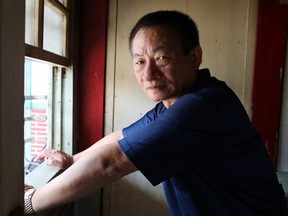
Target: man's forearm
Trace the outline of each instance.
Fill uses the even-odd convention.
[[[42,187],[37,189],[32,199],[32,203],[33,207],[36,212],[42,211],[51,208],[79,199],[106,185],[119,179],[123,176],[128,174],[136,170],[136,168],[127,158],[121,150],[117,143],[113,143],[108,145],[100,145],[94,149],[88,152],[78,160],[69,168],[60,175],[47,184]]]

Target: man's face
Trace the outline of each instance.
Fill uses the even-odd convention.
[[[163,101],[165,106],[168,107],[172,105],[182,94],[193,86],[196,78],[196,71],[200,65],[195,60],[194,50],[187,55],[184,54],[180,42],[172,31],[166,26],[153,26],[155,27],[143,28],[138,31],[132,43],[132,52],[134,72],[139,83],[144,91],[151,100],[156,101]]]

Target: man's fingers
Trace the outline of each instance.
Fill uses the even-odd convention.
[[[50,166],[54,166],[64,169],[68,168],[73,162],[73,157],[59,150],[47,149],[46,149],[39,153],[35,159],[35,160],[39,161],[43,161],[46,157],[47,159],[45,163]]]
[[[35,159],[35,161],[39,161],[40,162],[44,160],[45,158],[45,156],[43,155],[37,155]]]
[[[42,161],[47,157],[52,157],[59,151],[57,151],[50,149],[44,149],[43,151],[39,153],[35,159],[37,161]]]
[[[60,161],[52,159],[50,159],[46,161],[46,165],[59,167],[60,168],[62,169],[63,167],[63,165]]]

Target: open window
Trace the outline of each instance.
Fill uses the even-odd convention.
[[[24,118],[24,137],[25,149],[24,162],[25,174],[31,173],[38,164],[34,159],[37,154],[46,148],[50,148],[62,150],[68,153],[72,154],[73,144],[73,139],[72,135],[73,127],[73,70],[69,51],[71,38],[71,4],[70,0],[26,0],[25,31],[25,63]]]

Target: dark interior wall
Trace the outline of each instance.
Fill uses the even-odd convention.
[[[257,39],[255,65],[255,71],[253,85],[252,110],[252,121],[262,136],[268,148],[272,160],[275,164],[277,154],[278,134],[281,115],[282,87],[284,74],[286,46],[288,31],[288,5],[279,4],[279,1],[273,0],[259,0],[258,22],[257,33]]]
[[[85,0],[81,0],[79,4],[79,42],[78,47],[79,51],[78,58],[78,69],[76,77],[77,89],[77,144],[76,151],[80,151],[87,148],[103,136],[104,97],[105,71],[106,40],[107,18],[107,0],[99,0],[95,1]]]

